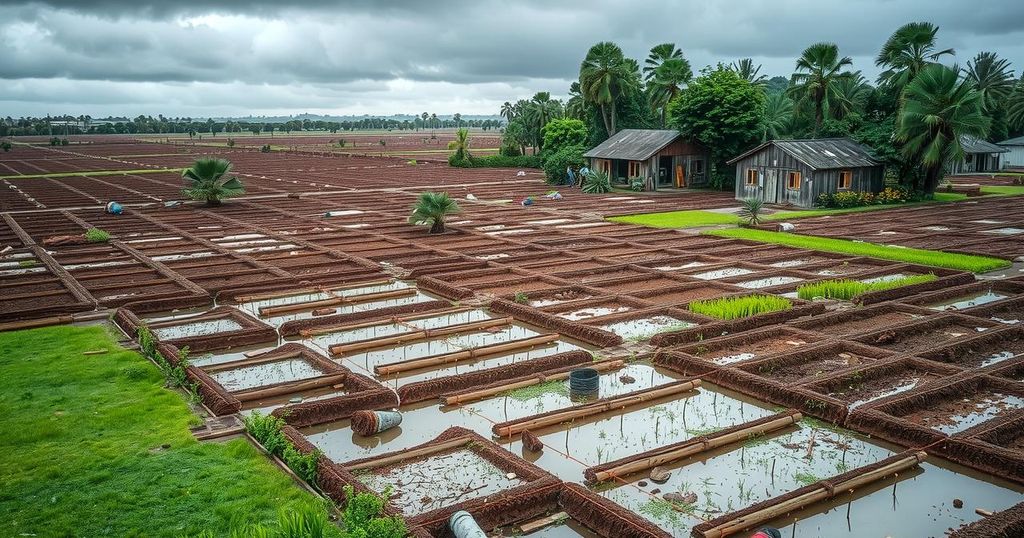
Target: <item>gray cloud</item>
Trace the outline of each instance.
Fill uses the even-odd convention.
[[[189,1],[159,2],[119,0],[82,1],[58,0],[24,2],[7,2],[0,26],[0,76],[7,89],[0,99],[5,115],[111,110],[120,102],[128,113],[205,113],[321,110],[378,113],[408,112],[407,105],[442,113],[493,113],[501,102],[543,90],[563,95],[589,45],[601,40],[613,40],[639,60],[653,44],[671,40],[684,50],[694,67],[749,56],[762,63],[764,74],[789,75],[798,52],[815,41],[835,41],[867,76],[874,77],[873,57],[889,33],[906,21],[926,19],[940,25],[940,46],[956,47],[961,64],[981,50],[994,50],[1024,70],[1024,3],[1006,0],[967,3],[955,0],[842,2],[838,0],[803,0],[708,2],[674,0],[629,4],[608,0],[557,2],[531,0],[509,4],[493,0],[443,2],[358,0],[349,2],[281,1]]]

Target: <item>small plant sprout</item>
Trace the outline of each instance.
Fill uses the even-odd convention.
[[[104,243],[109,242],[110,238],[110,234],[102,229],[96,228],[90,228],[85,234],[86,240],[91,243]]]
[[[517,291],[514,296],[514,302],[521,304],[525,304],[529,301],[529,297],[525,292]]]
[[[792,302],[786,298],[769,295],[751,295],[740,297],[730,297],[690,302],[689,309],[695,313],[726,320],[738,319],[752,316],[763,313],[787,310],[792,307]]]
[[[889,280],[873,282],[862,282],[857,280],[843,279],[831,280],[815,283],[800,285],[797,290],[798,297],[807,300],[816,298],[848,300],[864,293],[891,289],[933,281],[938,278],[935,274],[930,273],[923,275],[917,275]]]

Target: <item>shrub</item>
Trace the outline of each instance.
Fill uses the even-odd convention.
[[[544,156],[542,165],[544,170],[547,182],[554,185],[563,184],[567,181],[566,170],[570,166],[577,170],[586,163],[583,156],[584,146],[565,146],[551,153],[548,153]]]
[[[875,199],[876,203],[883,204],[890,204],[905,203],[910,200],[910,194],[907,190],[899,188],[887,187],[884,190],[876,194]]]
[[[303,454],[297,449],[292,444],[282,432],[282,428],[285,424],[283,419],[270,415],[264,415],[258,411],[254,412],[244,419],[246,431],[270,453],[280,458],[299,476],[310,485],[316,485],[318,461],[321,454],[318,450],[308,454]]]
[[[57,137],[52,137],[49,141],[50,146],[55,146],[60,145],[60,139]]]
[[[542,164],[540,157],[531,155],[508,156],[504,155],[495,155],[479,157],[471,157],[467,160],[458,161],[453,155],[448,158],[449,165],[454,167],[471,168],[541,168]]]
[[[610,179],[607,173],[602,171],[591,171],[583,180],[582,189],[581,187],[582,192],[591,194],[598,193],[606,193],[612,190]]]
[[[91,243],[107,243],[110,239],[110,234],[102,229],[96,228],[90,228],[85,234],[86,240]]]
[[[266,144],[261,147],[260,152],[263,153],[270,153],[272,150],[270,144]]]
[[[337,142],[338,146],[341,148],[345,148],[346,146],[346,140],[344,139],[339,139]]]
[[[353,487],[346,485],[344,489],[347,501],[342,518],[342,522],[346,537],[355,538],[402,538],[406,536],[407,530],[404,522],[399,517],[383,517],[384,499],[371,493],[355,493]],[[389,495],[390,491],[384,491],[385,496]]]
[[[69,140],[66,138],[64,138],[60,140],[60,145],[65,146],[69,145]]]
[[[842,191],[831,194],[823,193],[817,198],[817,205],[828,208],[849,208],[880,204],[896,204],[909,202],[911,198],[909,192],[902,188],[886,187],[882,192],[876,193],[861,191]]]
[[[645,190],[645,182],[644,178],[637,176],[635,176],[628,179],[630,189],[635,192],[641,192]]]
[[[838,279],[801,285],[797,289],[798,297],[809,300],[816,298],[848,300],[864,293],[892,289],[910,285],[933,281],[937,279],[936,275],[930,273],[925,275],[918,275],[890,280],[874,282],[865,282],[847,279]]]
[[[8,152],[14,147],[11,143],[7,141],[3,141],[0,145],[0,150],[1,148],[4,152]]]
[[[226,145],[229,147],[234,147],[235,145],[235,140],[232,138],[228,138],[226,142]]]
[[[786,298],[769,295],[751,295],[740,297],[732,297],[695,301],[689,304],[689,308],[692,312],[724,320],[730,320],[748,317],[763,313],[788,310],[792,307],[792,302]]]
[[[516,303],[523,304],[527,303],[529,299],[527,293],[519,291],[521,292],[516,292],[514,296],[514,300]]]
[[[223,199],[238,196],[245,193],[242,183],[235,176],[229,175],[233,164],[225,159],[209,158],[203,158],[195,161],[192,166],[182,171],[182,177],[186,182],[186,186],[181,193],[194,200],[205,200],[207,204],[213,206],[220,205]],[[269,144],[265,148],[269,149]]]
[[[764,204],[763,200],[756,198],[748,198],[743,200],[741,208],[739,212],[739,216],[744,225],[752,227],[759,225],[761,222],[761,214]]]
[[[445,229],[445,217],[460,211],[458,204],[446,193],[424,192],[420,194],[412,214],[409,218],[409,223],[417,225],[427,224],[431,226],[429,233],[443,233]]]

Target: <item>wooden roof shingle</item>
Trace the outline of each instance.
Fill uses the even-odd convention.
[[[584,157],[641,161],[649,158],[681,136],[678,131],[671,130],[623,129],[597,146],[584,153]]]
[[[732,159],[727,163],[732,164],[769,146],[773,145],[814,170],[879,166],[880,162],[876,160],[868,148],[848,138],[823,138],[819,139],[773,140],[762,144]]]

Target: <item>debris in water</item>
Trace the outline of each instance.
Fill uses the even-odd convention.
[[[627,374],[623,374],[619,379],[622,383],[627,384],[631,384],[636,382],[635,378]]]
[[[953,501],[953,506],[958,509],[962,508],[964,504],[962,500],[956,497]]]
[[[652,469],[649,476],[650,480],[656,483],[661,484],[667,482],[671,476],[671,472],[667,470],[660,466],[659,466]]]

